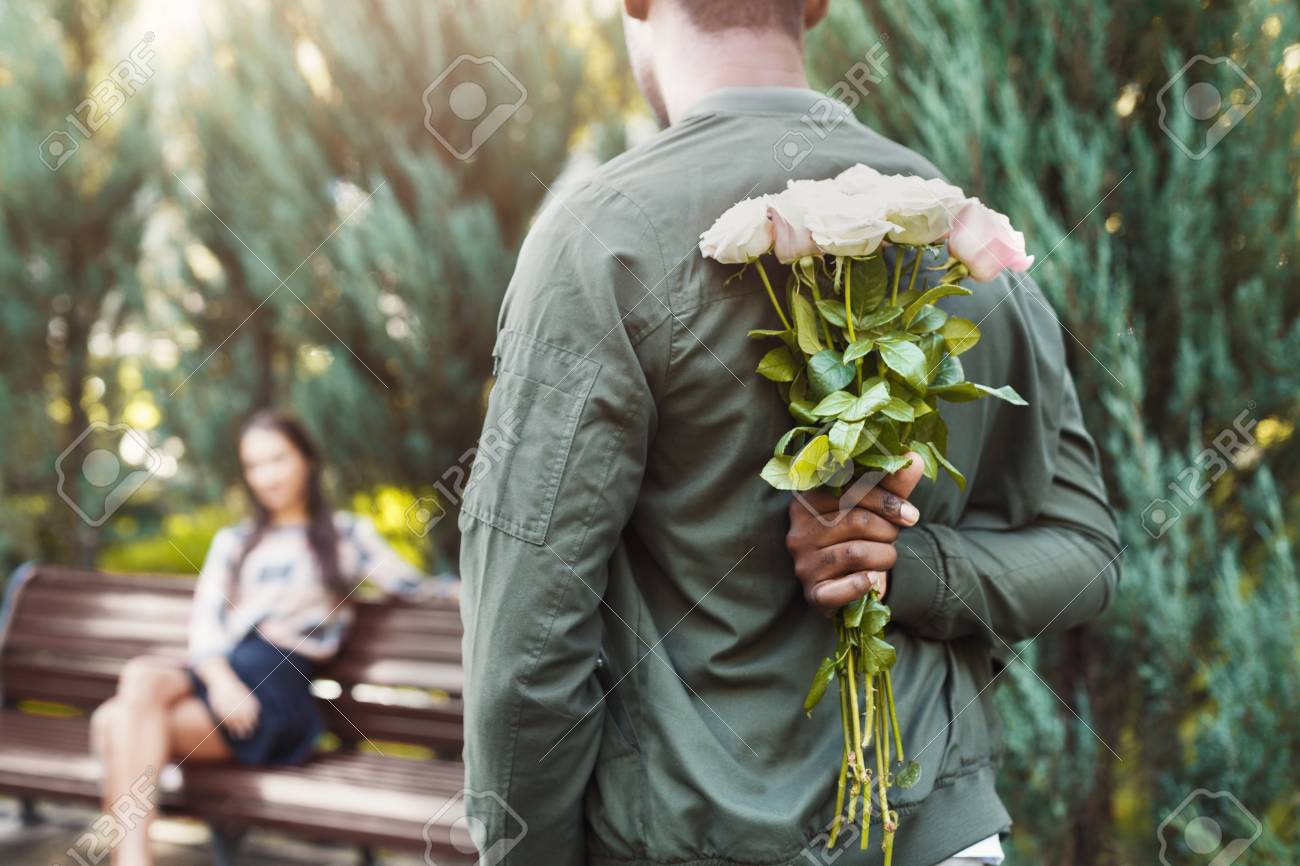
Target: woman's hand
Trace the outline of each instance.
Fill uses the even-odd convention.
[[[244,739],[250,736],[256,728],[260,712],[260,704],[257,698],[238,677],[232,674],[217,678],[216,682],[208,686],[208,696],[211,706],[225,728],[236,738]]]

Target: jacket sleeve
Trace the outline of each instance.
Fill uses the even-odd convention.
[[[1061,631],[1098,615],[1109,603],[1119,582],[1121,545],[1113,513],[1108,503],[1097,448],[1085,428],[1075,387],[1066,366],[1055,319],[1043,320],[1046,302],[1035,301],[1024,310],[1039,319],[1038,333],[1049,335],[1025,344],[1040,369],[1036,387],[1031,380],[1028,397],[1031,408],[1038,402],[1040,424],[1031,419],[1011,424],[989,421],[990,436],[974,476],[996,487],[996,495],[975,498],[951,526],[923,521],[901,531],[897,542],[898,562],[892,571],[886,599],[896,622],[917,636],[944,641],[978,634],[994,646]],[[1012,417],[1018,406],[992,409],[987,418]],[[1000,373],[982,370],[982,376],[995,377]],[[1005,481],[1017,477],[1019,488]]]
[[[234,590],[234,561],[238,553],[238,540],[234,532],[224,527],[214,536],[197,579],[190,615],[189,627],[188,659],[190,664],[196,665],[209,658],[225,651],[227,638],[225,624],[231,602],[230,597]]]
[[[665,311],[659,303],[636,304],[658,277],[630,277],[640,250],[656,248],[626,234],[608,207],[597,213],[573,206],[602,237],[596,245],[575,222],[568,233],[556,234],[553,223],[577,220],[571,213],[543,215],[525,245],[506,297],[494,352],[495,374],[481,436],[460,507],[461,610],[464,626],[467,811],[481,822],[487,836],[479,848],[495,850],[498,864],[586,865],[584,801],[607,719],[596,671],[603,628],[625,628],[605,602],[609,564],[636,501],[655,415],[654,400],[638,348],[652,327],[641,316]],[[621,250],[616,261],[605,244]]]

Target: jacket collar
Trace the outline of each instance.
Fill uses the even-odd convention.
[[[818,116],[825,119],[825,112],[839,112],[851,117],[851,111],[842,102],[819,92],[805,88],[766,86],[749,87],[730,87],[711,91],[698,99],[680,116],[679,121],[695,116],[721,113],[752,114],[803,115],[817,106]]]

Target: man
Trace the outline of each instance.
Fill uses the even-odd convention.
[[[834,643],[825,613],[887,580],[898,660],[892,676],[905,745],[923,767],[920,784],[890,796],[903,816],[893,859],[900,866],[932,866],[958,854],[997,861],[1010,820],[993,787],[1001,741],[992,699],[993,653],[1011,642],[1080,623],[1105,607],[1118,580],[1116,531],[1065,362],[1060,330],[1031,281],[1016,289],[1002,277],[940,305],[982,324],[983,342],[962,357],[970,380],[1015,387],[1029,407],[987,401],[947,406],[951,459],[971,480],[964,494],[949,481],[918,483],[919,465],[891,479],[840,520],[817,520],[811,512],[835,510],[824,496],[796,504],[761,481],[758,473],[790,420],[776,389],[752,373],[767,347],[745,335],[776,320],[752,271],[742,279],[698,254],[698,236],[730,203],[783,188],[789,178],[827,178],[860,161],[886,173],[938,174],[928,161],[858,124],[844,108],[827,123],[827,103],[804,81],[802,32],[823,18],[827,0],[625,0],[627,35],[637,80],[666,129],[546,207],[525,243],[500,316],[495,371],[482,443],[461,512],[468,802],[486,862],[539,866],[686,864],[717,866],[818,862],[832,816],[842,737],[831,701],[806,718],[800,705],[813,671]],[[808,128],[808,116],[822,118],[815,146],[793,163],[777,143]],[[879,847],[838,844],[837,863],[880,863]]]

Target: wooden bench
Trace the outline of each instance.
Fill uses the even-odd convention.
[[[212,825],[216,864],[232,865],[237,841],[250,826],[273,828],[322,842],[359,845],[363,862],[373,862],[374,847],[422,851],[434,857],[464,858],[473,845],[463,827],[463,767],[459,762],[463,742],[461,624],[454,601],[418,604],[358,601],[355,625],[337,656],[321,668],[314,685],[327,726],[340,743],[298,767],[264,768],[182,762],[180,788],[162,791],[161,811],[203,819]],[[11,577],[0,612],[0,791],[22,799],[24,820],[38,820],[37,799],[100,803],[99,765],[89,750],[89,713],[116,692],[117,678],[126,660],[145,653],[185,659],[193,578],[156,575],[122,575],[27,564]]]

